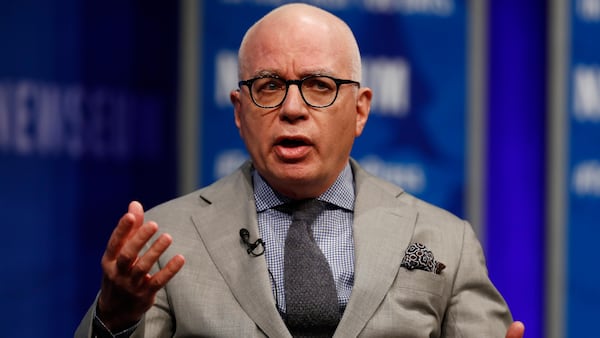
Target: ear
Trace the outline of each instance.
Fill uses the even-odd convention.
[[[230,92],[230,100],[233,106],[234,110],[234,115],[235,123],[239,131],[241,132],[240,126],[241,128],[240,114],[241,106],[240,89],[235,89]]]
[[[357,115],[355,135],[357,137],[361,135],[364,128],[368,119],[370,111],[372,96],[372,89],[365,87],[359,89],[356,106]]]

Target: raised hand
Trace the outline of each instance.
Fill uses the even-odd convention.
[[[523,323],[519,321],[516,321],[512,323],[508,329],[506,334],[506,338],[522,338],[524,335],[525,328]]]
[[[159,271],[152,275],[148,274],[151,268],[172,242],[171,236],[167,234],[162,234],[155,240],[147,251],[140,256],[142,248],[158,230],[158,225],[153,222],[144,223],[144,210],[140,203],[135,201],[130,203],[128,211],[120,220],[110,238],[101,262],[103,273],[101,291],[98,302],[98,315],[107,327],[112,331],[128,328],[137,322],[148,309],[153,305],[156,294],[182,267],[185,261],[183,255],[176,255]]]

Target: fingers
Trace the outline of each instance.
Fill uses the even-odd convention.
[[[128,271],[137,260],[139,254],[144,246],[158,230],[158,225],[153,222],[148,222],[139,228],[122,247],[116,259],[116,264],[119,271],[123,273]]]
[[[185,263],[185,258],[181,255],[176,255],[158,272],[153,276],[149,282],[150,289],[156,292],[163,287],[178,273]]]
[[[113,231],[109,240],[105,253],[105,257],[109,260],[114,260],[124,244],[125,240],[128,236],[132,228],[135,221],[134,216],[128,213],[123,216],[119,221],[118,225]]]
[[[180,254],[170,259],[163,268],[153,275],[148,274],[161,258],[173,241],[170,235],[164,234],[158,236],[145,252],[141,253],[158,231],[158,225],[152,221],[144,223],[144,209],[140,203],[134,201],[129,204],[128,212],[121,217],[109,240],[101,263],[103,271],[102,284],[99,301],[99,309],[105,323],[111,327],[124,327],[129,323],[137,321],[153,304],[156,294],[182,267],[185,259]]]
[[[173,241],[171,236],[165,233],[158,236],[146,251],[141,255],[143,249],[150,240],[158,231],[158,225],[151,221],[142,225],[138,230],[125,240],[121,248],[112,261],[107,260],[107,256],[106,252],[102,263],[104,272],[107,277],[112,280],[127,280],[126,284],[136,288],[150,285],[150,289],[157,291],[161,288],[180,270],[184,263],[184,259],[182,255],[178,255],[174,257],[157,273],[153,276],[148,275],[150,271],[169,247]],[[118,238],[119,234],[113,237]]]
[[[138,201],[134,201],[129,204],[128,211],[120,220],[109,240],[103,259],[103,266],[106,273],[115,276],[115,274],[125,277],[132,281],[132,284],[140,284],[152,267],[171,244],[172,239],[169,234],[164,234],[158,237],[146,252],[140,258],[140,254],[147,242],[158,232],[158,225],[154,222],[143,223],[144,215],[144,211],[142,206]],[[166,279],[168,281],[173,276],[167,273],[166,277],[160,277],[159,280]],[[175,264],[175,267],[181,268],[180,264]],[[180,258],[175,260],[179,262]]]
[[[138,229],[123,246],[117,257],[117,267],[121,273],[129,270],[136,261],[140,252],[144,246],[158,230],[158,225],[153,222],[148,222]]]
[[[153,265],[157,262],[159,258],[166,250],[172,242],[171,236],[167,234],[163,234],[157,238],[152,245],[147,251],[135,264],[132,268],[132,279],[139,280],[147,275]]]
[[[523,323],[519,321],[514,321],[510,326],[507,331],[506,338],[522,338],[524,335],[525,327]]]
[[[139,218],[139,222],[138,226],[142,224],[143,223],[144,215],[144,210],[140,202],[136,201],[132,201],[129,205],[128,210],[128,212],[134,214],[134,215],[138,220]]]
[[[105,253],[105,258],[111,261],[115,259],[121,250],[130,234],[141,227],[144,218],[142,205],[138,201],[134,201],[129,204],[128,213],[122,216],[117,226],[111,235]]]

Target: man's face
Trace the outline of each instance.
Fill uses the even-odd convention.
[[[337,98],[331,106],[324,108],[313,108],[304,102],[296,85],[291,85],[282,106],[274,108],[260,108],[253,103],[247,85],[230,94],[234,107],[236,124],[257,170],[274,189],[289,197],[299,199],[319,196],[332,184],[348,161],[354,138],[360,135],[368,116],[371,94],[368,88],[358,89],[356,85],[346,84],[340,86]],[[284,24],[275,29],[258,29],[250,41],[242,71],[243,80],[266,74],[276,75],[285,79],[301,79],[307,76],[318,74],[344,79],[361,80],[352,78],[350,52],[345,45],[335,38],[336,33],[321,23],[307,21],[300,30]]]

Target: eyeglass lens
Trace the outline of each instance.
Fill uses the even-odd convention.
[[[299,87],[303,98],[307,104],[318,107],[327,106],[333,103],[336,97],[337,91],[337,85],[335,81],[329,77],[318,76],[314,77],[309,77],[299,81]],[[277,106],[282,103],[285,98],[287,93],[287,89],[286,81],[280,78],[271,77],[257,78],[252,84],[252,96],[256,104],[266,107],[272,107]],[[298,84],[298,82],[288,81],[287,83],[294,84]]]

